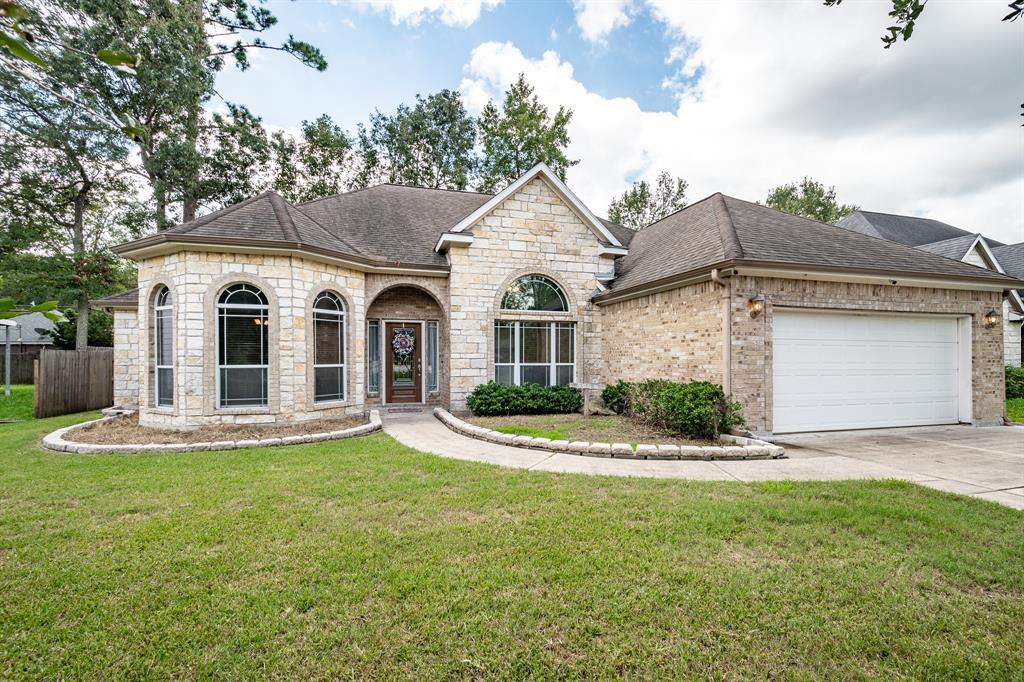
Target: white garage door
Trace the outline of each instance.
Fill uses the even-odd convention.
[[[774,314],[773,396],[773,430],[777,433],[958,423],[960,410],[959,342],[958,321],[951,317],[862,315],[776,310]]]

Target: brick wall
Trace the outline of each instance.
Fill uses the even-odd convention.
[[[612,383],[618,380],[637,381],[649,378],[665,378],[678,381],[701,380],[721,382],[723,363],[723,324],[725,292],[711,281],[682,287],[600,307],[601,314],[602,348],[605,353],[602,383]]]

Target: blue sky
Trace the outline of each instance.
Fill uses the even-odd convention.
[[[257,54],[248,73],[226,68],[217,83],[225,100],[247,105],[269,125],[296,129],[301,121],[327,113],[350,132],[376,108],[391,113],[398,104],[444,88],[459,89],[472,113],[501,93],[523,71],[550,109],[563,104],[573,110],[569,155],[581,162],[569,171],[568,184],[598,214],[636,178],[651,178],[664,169],[689,181],[691,202],[716,191],[751,200],[763,200],[771,188],[809,175],[837,188],[841,200],[872,210],[931,217],[1008,242],[1024,241],[1024,137],[1018,116],[1024,75],[1021,63],[1024,23],[1002,24],[1006,0],[951,0],[929,3],[912,40],[883,51],[879,37],[889,21],[887,0],[859,0],[828,9],[819,0],[553,0],[544,3],[509,0],[348,0],[336,2],[268,2],[281,24],[270,40],[291,34],[320,46],[331,65],[319,74],[283,54]]]

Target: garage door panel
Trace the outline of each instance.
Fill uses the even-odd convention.
[[[776,432],[864,428],[955,423],[959,415],[959,345],[955,318],[812,313],[777,310],[774,317],[773,370],[773,423]]]

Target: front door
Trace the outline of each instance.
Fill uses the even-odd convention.
[[[386,391],[386,402],[391,403],[416,403],[422,401],[420,329],[420,323],[386,323],[385,345],[386,363],[385,377]]]

